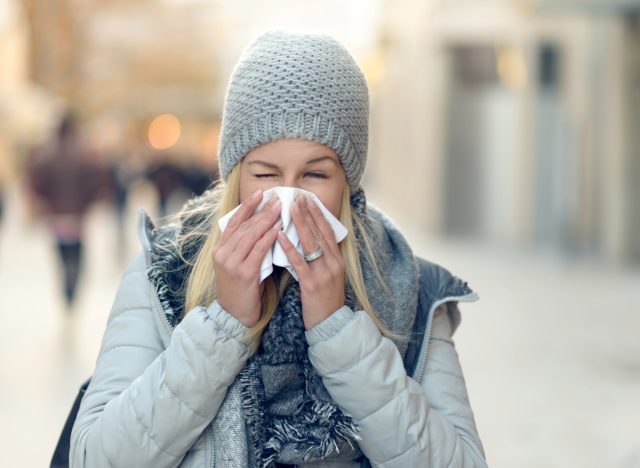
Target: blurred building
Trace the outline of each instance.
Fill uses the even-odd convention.
[[[516,245],[538,246],[557,252],[619,263],[640,262],[640,9],[638,2],[599,1],[430,1],[387,2],[379,43],[385,77],[372,93],[371,163],[366,182],[385,195],[381,202],[404,207],[404,218],[426,230],[446,236],[463,236]]]
[[[19,170],[15,155],[32,143],[44,139],[51,128],[51,120],[59,103],[51,93],[29,80],[29,67],[27,59],[29,44],[27,21],[20,3],[16,0],[3,0],[0,4],[0,185],[7,185],[15,179]]]
[[[218,70],[215,51],[222,40],[216,33],[214,17],[215,8],[203,2],[176,2],[153,0],[130,2],[116,0],[105,2],[90,0],[79,2],[68,0],[24,0],[23,9],[28,20],[30,80],[62,98],[66,106],[82,118],[84,132],[94,138],[110,152],[131,152],[133,148],[144,148],[150,123],[159,115],[170,113],[180,118],[182,132],[175,149],[184,154],[198,154],[205,148],[210,149],[210,142],[202,136],[203,127],[215,126],[217,113],[211,106],[218,83]]]
[[[324,0],[313,2],[301,2],[294,0],[275,0],[267,4],[257,0],[238,0],[231,2],[220,0],[144,0],[133,2],[122,0],[99,1],[95,0],[25,0],[15,4],[16,15],[21,17],[19,31],[24,36],[27,80],[57,96],[83,120],[83,130],[111,152],[119,142],[128,151],[144,151],[146,145],[155,148],[148,135],[150,125],[156,117],[169,113],[178,119],[181,131],[171,151],[202,160],[205,155],[214,163],[217,134],[227,80],[242,49],[265,29],[280,28],[327,32],[336,36],[359,54],[370,44],[380,0]]]
[[[125,0],[6,0],[0,4],[0,152],[19,151],[51,124],[65,104],[84,118],[85,129],[107,151],[129,159],[134,152],[159,154],[150,134],[153,120],[168,113],[176,117],[178,130],[172,147],[162,146],[181,161],[186,155],[212,165],[227,78],[243,47],[265,28],[281,28],[330,33],[348,46],[362,66],[372,89],[370,159],[363,184],[378,193],[381,207],[426,232],[444,236],[459,236],[516,246],[533,246],[554,252],[621,263],[640,263],[640,40],[640,4],[633,0],[318,0],[313,2],[240,0],[143,0],[131,3]]]

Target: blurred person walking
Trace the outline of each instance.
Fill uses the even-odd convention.
[[[84,241],[84,220],[91,206],[99,199],[106,194],[109,186],[109,175],[106,167],[93,149],[78,136],[74,119],[70,114],[66,114],[62,119],[55,135],[48,141],[32,151],[26,169],[26,185],[35,214],[44,216],[53,235],[63,270],[63,292],[67,307],[70,311],[76,295],[78,281],[81,269]]]
[[[156,152],[151,155],[151,162],[148,166],[144,176],[154,187],[158,196],[157,203],[158,217],[165,218],[171,213],[170,204],[183,203],[193,196],[202,195],[206,190],[214,187],[219,176],[217,169],[207,170],[200,165],[192,161],[194,158],[187,155],[163,152]],[[178,162],[185,158],[188,162]]]
[[[110,156],[107,164],[111,185],[111,199],[115,213],[116,219],[116,236],[118,248],[116,254],[117,260],[121,263],[125,261],[128,250],[126,218],[126,213],[127,203],[131,189],[139,178],[142,177],[143,170],[139,165],[131,153],[122,150],[119,152]]]
[[[7,150],[6,145],[1,136],[0,137],[0,227],[1,227],[5,215],[6,203],[6,198],[10,183],[13,178],[12,161],[11,155]]]
[[[175,162],[177,155],[165,152],[159,151],[151,155],[151,161],[146,170],[145,177],[154,187],[158,196],[157,201],[157,207],[159,218],[165,218],[169,213],[169,203],[174,196],[184,191],[183,175],[180,166]],[[186,201],[186,194],[183,193],[184,197],[183,201]]]
[[[0,226],[2,226],[2,222],[4,217],[5,193],[5,184],[3,179],[0,173]]]

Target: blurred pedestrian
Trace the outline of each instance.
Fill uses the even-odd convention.
[[[116,259],[119,264],[125,261],[128,250],[128,241],[126,221],[126,211],[128,198],[132,187],[142,175],[143,169],[140,167],[133,154],[128,152],[125,147],[117,151],[112,151],[107,163],[111,184],[111,199],[115,213],[116,221],[116,232],[117,246]]]
[[[175,195],[184,191],[184,186],[181,168],[174,162],[175,156],[169,153],[163,152],[156,152],[151,157],[151,162],[147,168],[145,176],[153,185],[156,190],[157,198],[158,215],[162,218],[166,217],[169,213],[168,209],[170,199]]]
[[[5,143],[0,134],[0,229],[2,226],[2,222],[5,215],[6,201],[6,196],[9,188],[10,182],[13,178],[12,155],[7,149]]]
[[[5,193],[4,181],[0,177],[0,226],[2,226],[2,222],[4,217]]]
[[[270,32],[259,37],[245,52],[232,75],[225,102],[219,153],[221,181],[217,188],[191,200],[181,215],[182,224],[157,228],[144,216],[140,236],[145,249],[127,268],[113,306],[93,377],[81,404],[71,437],[70,466],[77,468],[109,466],[238,468],[299,466],[318,467],[487,467],[452,338],[459,321],[458,302],[478,299],[468,285],[442,267],[414,256],[405,238],[391,220],[367,202],[361,183],[367,155],[369,97],[364,75],[342,44],[327,36]]]
[[[213,168],[209,170],[196,162],[192,162],[192,163],[184,165],[182,169],[182,178],[184,189],[189,196],[196,196],[201,195],[208,189],[213,188],[215,183],[219,177],[217,168]]]
[[[5,190],[1,180],[0,183],[0,230],[1,230],[3,223],[5,207]]]
[[[69,310],[76,296],[77,286],[82,264],[84,244],[84,222],[89,209],[96,201],[107,193],[109,182],[109,176],[106,168],[96,152],[78,135],[73,117],[68,113],[62,119],[55,135],[47,142],[33,150],[26,167],[26,179],[32,202],[36,204],[36,214],[45,219],[53,235],[63,270],[63,293]]]

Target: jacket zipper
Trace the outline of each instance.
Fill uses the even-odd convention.
[[[212,423],[210,423],[207,429],[207,435],[209,440],[210,446],[210,454],[211,458],[210,462],[211,464],[211,468],[215,468],[215,446],[213,432]]]
[[[167,331],[171,334],[174,327],[168,320],[161,303],[155,292],[156,291],[152,289],[151,293],[152,292],[156,306],[157,306],[158,310],[162,317],[165,325],[167,327]]]
[[[426,367],[427,357],[431,336],[434,311],[441,304],[452,301],[463,302],[472,302],[478,299],[478,294],[474,292],[463,296],[452,296],[441,299],[433,303],[429,311],[426,334],[425,335],[421,349],[420,356],[413,377],[418,383],[421,383],[423,378]]]

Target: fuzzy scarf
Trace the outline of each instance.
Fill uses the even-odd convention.
[[[354,460],[364,458],[357,444],[359,438],[357,425],[332,399],[309,361],[302,317],[299,284],[295,281],[288,285],[273,317],[264,331],[261,344],[232,385],[213,423],[215,466],[274,467],[277,463],[302,464],[319,460]],[[360,189],[351,196],[351,208],[362,220],[385,283],[380,284],[366,255],[360,255],[363,278],[369,299],[379,318],[390,331],[399,336],[410,337],[416,313],[418,292],[418,272],[412,251],[399,231],[387,217],[366,202],[364,191]],[[167,320],[174,326],[179,322],[184,311],[184,286],[193,261],[202,243],[179,243],[176,227],[152,229],[152,263],[147,275],[155,287]],[[181,235],[187,234],[192,227],[203,220],[192,217],[182,219]],[[359,309],[353,291],[346,287],[345,304],[353,310]],[[354,232],[359,252],[365,251],[362,234],[357,227]],[[405,356],[407,340],[393,339],[401,355]],[[207,195],[190,201],[190,208],[207,202]]]

